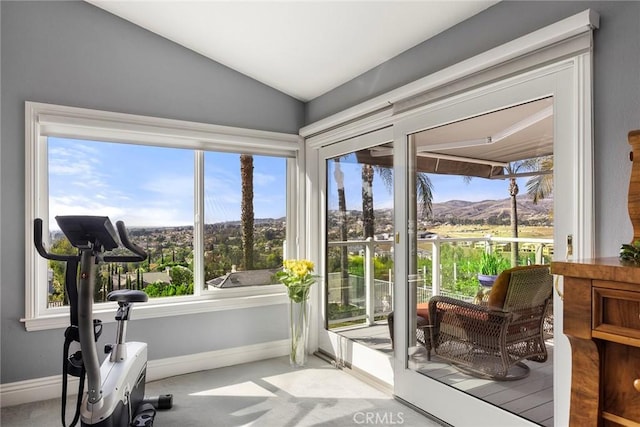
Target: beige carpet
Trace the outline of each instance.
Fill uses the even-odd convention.
[[[288,365],[288,358],[281,357],[267,360],[179,376],[153,382],[147,384],[147,395],[172,393],[174,397],[174,409],[158,412],[154,425],[158,427],[217,426],[351,426],[374,425],[436,426],[440,425],[396,400],[390,395],[368,384],[316,357],[310,357],[307,367],[295,370]],[[1,427],[28,426],[48,427],[60,426],[60,399],[21,405],[2,409]],[[73,410],[70,404],[76,400],[69,398],[68,422],[71,418]]]

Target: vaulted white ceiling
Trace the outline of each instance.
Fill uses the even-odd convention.
[[[118,1],[112,0],[85,0],[88,2],[294,97],[303,101],[308,101],[348,81],[420,43],[495,4],[500,0],[446,1],[425,0],[403,1],[226,1],[204,0],[197,1],[157,0]]]

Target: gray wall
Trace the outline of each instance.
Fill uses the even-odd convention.
[[[617,256],[621,242],[631,241],[633,234],[627,211],[627,192],[631,165],[628,158],[627,132],[633,129],[640,129],[640,2],[536,1],[503,1],[445,32],[406,51],[398,56],[343,85],[307,103],[305,124],[309,124],[370,98],[381,94],[538,29],[590,8],[600,14],[601,26],[594,33],[594,127],[596,250],[598,256]]]
[[[26,332],[18,319],[24,315],[24,101],[27,100],[292,133],[303,124],[303,105],[291,98],[83,2],[1,2],[1,110],[0,183],[1,195],[0,216],[1,367],[3,383],[58,374],[62,347],[62,330]],[[595,31],[594,75],[595,127],[596,239],[598,254],[616,256],[619,244],[632,238],[626,207],[629,171],[627,131],[640,128],[640,2],[503,2],[307,104],[305,125],[590,7],[601,14],[601,29]],[[270,321],[249,325],[243,311],[227,311],[173,318],[135,321],[131,326],[130,338],[149,341],[151,360],[286,338],[286,318],[283,306],[254,309],[255,314]],[[113,336],[110,326],[104,335]],[[218,327],[233,324],[238,328]]]
[[[296,133],[302,124],[304,109],[303,103],[84,2],[2,2],[0,6],[1,22],[1,78],[2,88],[1,111],[1,195],[0,230],[2,253],[0,268],[1,316],[1,383],[60,374],[64,330],[27,332],[18,319],[24,316],[24,140],[24,101],[33,101],[281,132]],[[251,310],[253,314],[264,321],[249,324],[247,315],[239,310],[131,322],[129,338],[150,342],[150,359],[155,359],[284,339],[287,335],[286,304]],[[114,338],[113,327],[108,325],[100,342],[108,342]]]

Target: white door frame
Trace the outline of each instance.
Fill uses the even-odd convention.
[[[326,306],[327,308],[326,291],[323,278],[319,300],[318,339],[317,344],[319,350],[334,357],[338,365],[348,366],[363,372],[381,383],[390,389],[393,385],[393,364],[390,356],[348,339],[337,333],[323,328],[327,320]],[[391,127],[381,129],[341,141],[318,150],[318,158],[317,163],[320,194],[319,209],[321,221],[319,225],[320,234],[318,242],[322,248],[326,248],[326,197],[327,183],[326,160],[345,154],[393,141],[393,131]],[[326,250],[318,255],[318,272],[326,272]]]
[[[566,141],[562,146],[554,147],[554,153],[568,161],[562,165],[570,170],[571,179],[567,181],[554,180],[556,194],[573,194],[575,198],[567,219],[556,218],[555,247],[556,259],[564,259],[566,234],[574,233],[574,256],[589,258],[593,252],[593,177],[591,47],[591,31],[599,26],[599,16],[590,9],[580,13],[526,35],[340,112],[300,129],[300,135],[306,139],[307,190],[306,217],[309,221],[307,247],[313,259],[320,263],[320,254],[325,246],[324,227],[324,175],[319,154],[320,149],[352,137],[393,125],[426,111],[419,103],[428,103],[434,99],[461,100],[455,93],[491,81],[503,82],[509,76],[546,64],[554,64],[536,72],[554,72],[558,66],[564,67],[565,81],[548,91],[557,101],[556,110],[566,109],[571,113],[554,119],[554,139]],[[566,337],[556,338],[556,350],[554,354],[554,400],[556,425],[566,425],[568,421],[571,364],[568,343],[557,345]],[[406,361],[395,355],[394,364],[395,377],[386,382],[400,382],[395,391],[400,396],[415,394],[426,395],[424,388],[425,379],[418,380],[415,372],[408,373],[404,368]],[[423,403],[423,409],[436,415],[464,397],[459,391],[440,385],[441,392],[428,393],[432,399]],[[463,411],[444,411],[441,418],[471,416],[475,426],[489,405],[478,400],[466,398],[470,405]],[[394,174],[396,184],[405,189],[406,180],[399,165]],[[562,315],[555,315],[555,331],[562,331]],[[400,222],[395,224],[402,237],[406,235],[406,223]],[[562,301],[555,295],[554,306],[557,314],[561,314]],[[502,420],[522,421],[514,416],[500,415]],[[324,322],[318,319],[317,330],[323,335]],[[406,345],[406,334],[395,332],[404,342],[396,348]],[[405,200],[395,200],[397,213]],[[343,344],[336,340],[330,344],[339,350]],[[395,153],[399,160],[404,154],[405,147]],[[398,130],[396,142],[407,137]],[[398,291],[396,286],[396,301],[400,301]],[[352,351],[359,351],[355,343]],[[405,328],[404,322],[395,322]],[[410,391],[413,382],[417,388]],[[492,419],[492,425],[497,425],[496,419]]]
[[[434,103],[424,107],[394,124],[395,206],[408,206],[407,183],[408,135],[429,128],[548,96],[554,96],[554,239],[556,259],[561,259],[566,250],[566,236],[570,234],[574,236],[574,256],[579,257],[590,257],[593,249],[593,194],[592,173],[593,167],[590,101],[590,60],[584,54],[563,62]],[[395,262],[395,318],[404,320],[395,322],[396,350],[394,354],[394,391],[398,397],[453,425],[534,425],[525,420],[456,389],[426,377],[408,368],[407,345],[409,315],[406,301],[410,300],[407,286],[399,286],[409,274],[407,263]],[[568,418],[571,364],[569,342],[560,332],[555,335],[554,370],[554,416],[557,425],[566,425]],[[407,235],[411,226],[407,221],[405,209],[395,208],[395,221],[397,237],[394,252],[397,260],[408,258]],[[554,330],[562,331],[562,301],[556,294],[554,302]],[[465,411],[451,411],[453,401],[456,407],[463,405]]]

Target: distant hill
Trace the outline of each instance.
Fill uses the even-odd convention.
[[[433,213],[432,217],[426,220],[422,219],[421,222],[435,225],[448,223],[453,224],[479,224],[506,225],[510,224],[510,215],[511,207],[510,197],[499,200],[487,200],[476,202],[457,200],[453,200],[441,203],[434,203],[432,207]],[[518,196],[518,220],[520,225],[553,226],[553,198],[549,197],[534,204],[528,195]],[[376,209],[374,214],[377,225],[375,229],[387,232],[392,227],[393,209]],[[338,213],[335,209],[329,213],[330,228],[338,223]],[[347,218],[361,219],[362,215],[361,210],[347,210]],[[354,232],[359,232],[354,227]]]
[[[489,221],[491,217],[501,219],[500,223],[505,220],[509,220],[511,208],[511,202],[509,198],[498,200],[488,200],[477,202],[454,200],[433,204],[433,221],[443,222],[451,220],[475,222]],[[528,222],[551,225],[552,221],[553,198],[547,198],[542,200],[535,204],[531,201],[530,196],[524,195],[517,198],[518,204],[518,218],[520,222]]]

